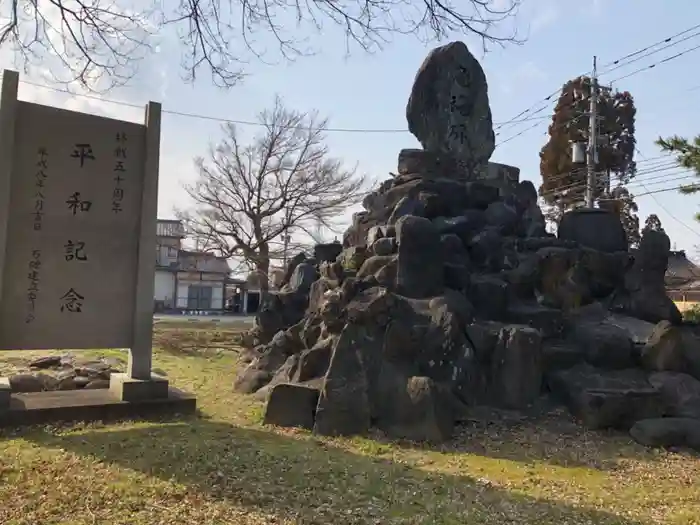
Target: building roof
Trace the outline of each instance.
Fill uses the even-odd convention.
[[[667,287],[676,289],[681,288],[696,288],[700,287],[700,267],[695,264],[687,258],[685,251],[672,251],[669,256],[667,269],[665,279]]]
[[[190,270],[220,273],[228,275],[231,271],[226,258],[215,255],[211,253],[180,249],[178,260],[180,269],[186,271]]]

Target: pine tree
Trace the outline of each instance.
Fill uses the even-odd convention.
[[[591,87],[591,79],[587,77],[578,77],[566,83],[563,87],[552,117],[552,122],[549,128],[549,139],[540,152],[540,171],[543,181],[539,192],[549,207],[549,218],[556,221],[563,212],[573,207],[584,198],[586,179],[586,167],[572,165],[572,142],[587,142],[589,123],[589,110]],[[610,199],[612,195],[605,195],[607,176],[618,185],[625,185],[635,174],[637,165],[634,161],[635,141],[635,109],[633,97],[629,92],[614,92],[608,88],[600,88],[598,96],[599,132],[597,172],[599,182],[595,194],[596,199]]]
[[[665,152],[676,154],[677,163],[682,167],[694,170],[696,175],[700,178],[700,134],[694,138],[692,144],[688,139],[675,136],[666,139],[660,138],[655,142]],[[684,194],[694,194],[700,192],[700,184],[696,183],[688,185],[682,186],[678,190]],[[695,218],[700,222],[700,213],[696,213]]]

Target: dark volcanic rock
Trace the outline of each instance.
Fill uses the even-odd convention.
[[[454,426],[455,416],[450,398],[450,394],[428,377],[411,377],[406,380],[404,388],[396,388],[391,399],[392,410],[385,412],[379,422],[380,428],[392,436],[417,441],[425,441],[438,443],[451,439]]]
[[[663,416],[664,404],[660,393],[648,381],[643,371],[636,369],[613,371],[601,371],[587,365],[580,365],[570,369],[551,373],[547,379],[548,386],[554,395],[568,406],[572,413],[580,419],[587,427],[595,429],[606,428],[628,429],[638,420]]]
[[[682,417],[688,417],[700,419],[700,381],[684,373],[664,372],[658,372],[650,375],[649,382],[660,391],[666,406],[666,414],[671,416]]]
[[[620,327],[604,322],[589,320],[580,322],[574,325],[572,336],[588,363],[597,367],[613,369],[622,369],[634,367],[633,343],[627,331]]]
[[[509,326],[500,331],[491,361],[491,392],[505,408],[515,409],[524,408],[530,405],[539,397],[542,381],[542,358],[541,337],[539,332],[533,328],[516,326]]]
[[[296,384],[286,384],[282,383],[275,386],[271,389],[264,416],[263,424],[270,424],[285,427],[298,427],[312,430],[314,423],[314,417],[319,395],[319,390]]]
[[[348,324],[341,333],[333,351],[323,387],[319,397],[313,431],[322,435],[339,435],[362,434],[369,430],[371,414],[369,400],[369,387],[360,355],[360,349],[371,343],[371,336],[363,326],[356,324]]]
[[[609,253],[623,251],[627,251],[628,245],[625,231],[618,217],[607,210],[582,208],[567,212],[563,216],[558,226],[557,233],[559,239],[573,241],[585,247],[599,251]]]
[[[639,443],[647,446],[656,447],[688,447],[696,450],[700,450],[700,420],[696,419],[671,417],[669,418],[656,418],[641,420],[634,424],[630,430],[630,435]]]
[[[651,371],[664,371],[685,372],[700,380],[700,340],[690,327],[675,326],[668,321],[661,321],[654,328],[646,343],[642,348],[641,359],[644,366]]]
[[[397,171],[362,198],[363,211],[355,213],[342,243],[319,244],[312,259],[301,253],[291,260],[280,290],[272,290],[262,304],[254,329],[244,338],[248,347],[234,387],[268,401],[266,422],[304,427],[325,435],[358,434],[377,427],[393,438],[440,442],[450,438],[454,424],[482,404],[534,414],[543,405],[540,396],[549,392],[590,428],[634,429],[639,441],[693,443],[692,432],[682,418],[700,416],[700,339],[694,328],[680,324],[680,313],[665,293],[664,278],[669,252],[669,238],[660,232],[646,233],[638,250],[629,251],[620,218],[603,210],[576,210],[565,214],[555,236],[547,232],[534,183],[518,180],[518,168],[487,163],[495,145],[484,72],[462,42],[439,47],[428,56],[417,75],[407,108],[408,126],[425,148],[400,150]],[[79,381],[81,376],[66,377],[66,383]]]
[[[61,356],[43,356],[32,360],[29,364],[30,368],[42,369],[51,368],[60,365],[62,360]]]
[[[647,231],[643,236],[639,247],[636,252],[633,266],[625,275],[624,284],[614,295],[610,301],[611,310],[621,312],[654,323],[667,320],[674,324],[682,323],[682,317],[676,305],[666,294],[665,278],[670,250],[670,240],[664,231]]]
[[[439,234],[437,230],[429,220],[409,215],[401,219],[396,226],[398,245],[398,262],[396,282],[398,292],[409,297],[424,298],[439,295],[444,287],[443,260]]]
[[[341,243],[337,242],[327,243],[317,244],[314,248],[314,258],[319,264],[325,262],[334,262],[342,251],[343,247]]]
[[[489,103],[487,82],[482,68],[463,42],[454,42],[432,50],[421,66],[416,76],[406,110],[409,129],[417,138],[425,150],[448,153],[465,164],[465,168],[476,172],[484,169],[495,147],[495,140]],[[456,178],[468,178],[472,173],[466,173]]]

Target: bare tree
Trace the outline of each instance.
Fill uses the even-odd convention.
[[[108,87],[125,84],[138,70],[139,62],[153,50],[171,29],[182,47],[183,66],[188,80],[193,81],[201,70],[208,71],[215,85],[230,87],[241,79],[246,56],[262,59],[270,53],[255,38],[261,35],[272,37],[282,58],[291,60],[315,51],[309,36],[320,35],[328,23],[344,29],[348,53],[353,44],[368,52],[380,49],[396,35],[413,35],[424,41],[440,39],[452,34],[478,35],[486,51],[487,43],[519,42],[515,30],[502,31],[506,21],[514,16],[521,0],[324,0],[309,2],[278,0],[148,0],[136,3],[124,0],[7,0],[0,3],[0,47],[11,46],[23,59],[25,66],[37,65],[45,68],[47,55],[58,59],[61,75],[68,71],[69,81],[76,80],[91,89],[98,83]]]
[[[319,224],[336,231],[338,221],[347,208],[360,202],[367,190],[365,177],[356,175],[356,170],[344,168],[342,161],[330,157],[328,148],[324,145],[326,121],[315,115],[288,110],[278,97],[272,109],[262,112],[258,117],[262,131],[247,145],[241,144],[236,127],[231,124],[223,125],[224,139],[215,147],[211,147],[208,159],[198,158],[194,161],[199,172],[197,182],[185,187],[194,204],[191,210],[178,213],[190,234],[197,238],[204,248],[229,258],[241,258],[251,270],[259,273],[263,295],[266,291],[271,261],[281,259],[285,245],[284,238],[290,231],[307,233],[312,238],[313,228]]]

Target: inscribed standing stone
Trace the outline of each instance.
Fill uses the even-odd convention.
[[[463,42],[457,41],[434,49],[425,59],[416,76],[407,106],[406,113],[409,129],[416,137],[426,151],[449,153],[466,172],[464,176],[474,178],[484,171],[495,147],[495,140],[489,103],[487,81],[482,67]]]

